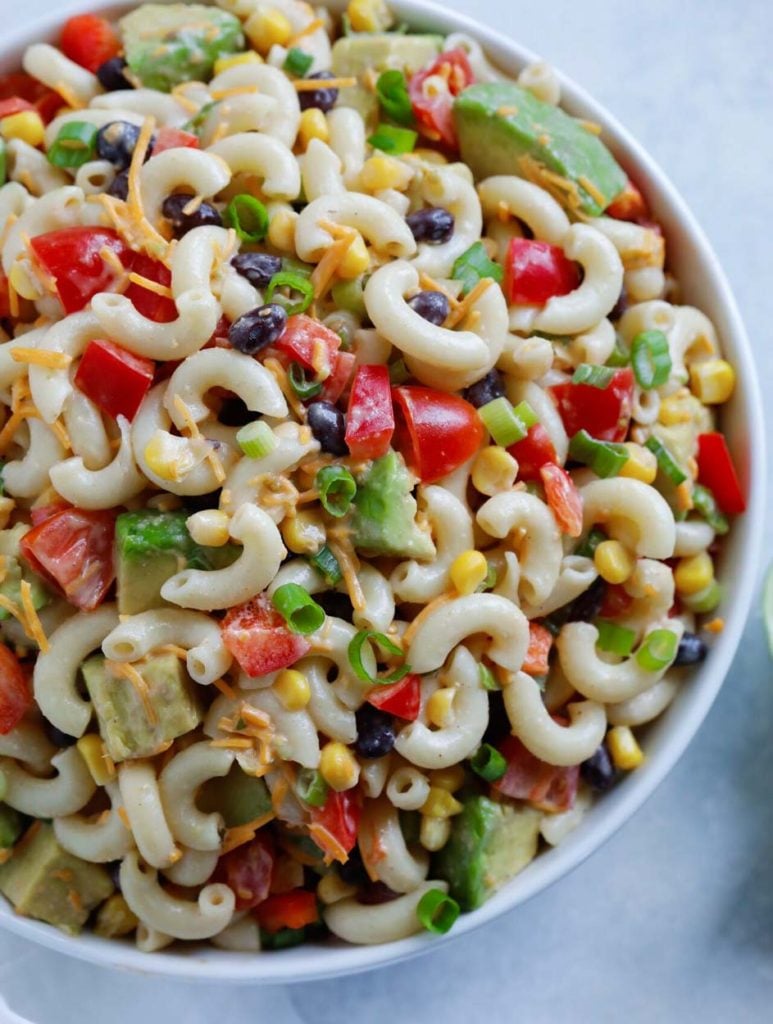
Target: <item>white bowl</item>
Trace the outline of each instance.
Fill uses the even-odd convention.
[[[563,844],[542,854],[477,911],[462,915],[445,940],[425,934],[394,943],[372,947],[356,947],[333,941],[262,955],[227,952],[208,947],[144,955],[129,944],[85,934],[74,939],[47,925],[20,917],[0,898],[0,926],[57,951],[97,964],[181,979],[251,983],[270,983],[327,978],[357,972],[417,955],[471,931],[525,901],[573,869],[605,842],[640,807],[682,755],[716,697],[742,635],[760,563],[765,483],[765,435],[760,393],[748,339],[727,280],[708,241],[668,178],[618,122],[571,80],[562,76],[562,105],[573,114],[602,124],[604,139],[644,191],[667,237],[669,262],[683,287],[684,299],[705,311],[715,324],[726,354],[738,371],[738,387],[724,414],[723,426],[748,497],[748,511],[734,525],[724,549],[720,575],[727,589],[722,611],[726,624],[705,663],[690,677],[667,712],[647,729],[645,764],[597,802]],[[514,76],[536,55],[495,31],[425,0],[390,0],[390,7],[414,28],[448,33],[460,30],[478,39],[491,59],[504,71]],[[0,67],[8,71],[19,65],[23,49],[32,42],[55,38],[66,15],[100,6],[84,1],[58,7],[29,27],[4,33]],[[134,5],[100,5],[109,14]],[[332,0],[330,7],[342,9],[346,0]]]

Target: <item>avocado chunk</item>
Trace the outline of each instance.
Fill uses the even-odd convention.
[[[490,176],[513,174],[524,177],[530,161],[569,180],[576,185],[580,211],[597,217],[624,188],[627,177],[604,144],[578,121],[559,108],[539,100],[528,91],[511,82],[473,84],[461,92],[454,102],[453,111],[462,160],[470,166],[477,181]]]
[[[171,653],[155,656],[135,667],[145,682],[142,690],[101,656],[90,657],[82,666],[82,673],[97,716],[100,732],[108,753],[114,762],[152,756],[167,747],[171,741],[197,727],[202,714],[195,684],[190,680],[180,659]]]
[[[355,547],[375,555],[390,555],[431,559],[435,552],[435,547],[429,534],[420,529],[416,522],[417,504],[411,493],[413,485],[412,479],[402,458],[398,453],[392,451],[374,461],[359,484],[354,501],[353,540]]]
[[[39,576],[35,573],[23,562],[19,558],[20,541],[30,528],[26,524],[20,523],[11,529],[0,531],[0,554],[4,559],[5,572],[0,587],[0,595],[8,598],[16,604],[21,606],[21,594],[20,585],[23,580],[30,584],[30,594],[33,606],[37,611],[49,603],[50,596]],[[4,608],[0,608],[0,621],[8,619],[11,613]]]
[[[463,800],[463,811],[453,819],[451,835],[447,843],[434,858],[433,876],[448,881],[450,895],[457,900],[463,910],[472,910],[481,905],[494,891],[524,868],[535,857],[542,813],[526,804],[518,806],[495,802],[481,795],[474,795]]]
[[[58,844],[51,825],[40,823],[32,826],[7,862],[0,867],[0,890],[13,905],[17,913],[49,923],[71,934],[78,934],[94,908],[108,898],[115,889],[109,875],[102,866],[87,862],[67,852]]]
[[[4,851],[10,849],[18,839],[22,831],[22,820],[18,812],[12,808],[0,803],[0,850]]]
[[[202,787],[197,800],[197,804],[201,810],[208,812],[218,812],[222,815],[227,828],[238,827],[261,817],[272,809],[271,798],[264,780],[244,772],[238,764],[234,764],[226,776],[209,779]]]
[[[120,22],[126,60],[130,70],[146,87],[168,92],[175,86],[189,80],[206,81],[212,77],[215,61],[222,53],[231,53],[242,50],[245,44],[240,21],[228,12],[198,4],[143,4],[124,17]]]

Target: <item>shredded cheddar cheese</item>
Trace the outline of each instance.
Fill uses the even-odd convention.
[[[330,89],[338,89],[351,87],[357,85],[357,79],[354,77],[341,77],[337,78],[324,79],[321,83],[319,79],[297,79],[292,83],[297,91],[312,91],[319,88]]]
[[[43,653],[47,653],[50,648],[49,643],[32,600],[30,582],[21,579],[20,586],[20,592],[22,607],[26,622],[25,632],[34,639]]]
[[[128,276],[129,281],[160,296],[171,299],[174,297],[171,288],[168,286],[152,280],[136,272],[130,272]]]
[[[15,362],[39,366],[50,369],[67,369],[73,361],[73,357],[66,353],[42,349],[30,348],[18,346],[10,350],[11,357]]]

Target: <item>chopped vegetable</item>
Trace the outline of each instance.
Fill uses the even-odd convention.
[[[560,246],[532,239],[512,238],[509,244],[505,261],[503,290],[508,303],[543,305],[553,297],[568,294],[577,288],[581,279],[576,264],[567,258]]]
[[[265,206],[260,200],[251,195],[242,193],[236,196],[228,203],[224,213],[224,223],[233,228],[241,241],[252,244],[261,242],[265,239],[269,226],[269,216]],[[271,301],[270,294],[265,301]],[[274,287],[279,287],[278,282]]]
[[[129,247],[113,229],[90,227],[69,227],[37,235],[31,239],[30,244],[36,259],[55,282],[56,292],[67,314],[77,312],[85,307],[96,294],[111,290],[115,285],[116,273],[102,257],[102,250],[108,249],[123,262],[128,262]]]
[[[466,54],[462,49],[455,49],[440,54],[430,66],[412,76],[409,83],[409,94],[417,124],[428,138],[439,141],[452,148],[457,148],[458,143],[453,114],[453,99],[474,81],[474,75]],[[445,89],[439,88],[438,84],[441,79],[447,84]]]
[[[120,414],[132,422],[153,382],[155,367],[153,361],[123,349],[111,341],[99,339],[90,341],[79,363],[74,379],[75,386],[88,397],[101,409],[116,420]]]
[[[283,617],[273,607],[267,595],[262,594],[242,605],[229,609],[222,623],[223,642],[245,672],[253,679],[293,664],[310,651],[312,645],[302,636],[290,631]]]
[[[0,736],[9,733],[19,722],[34,703],[30,684],[17,658],[7,646],[0,644]]]
[[[63,168],[77,168],[94,158],[98,128],[94,125],[84,122],[71,121],[63,125],[57,135],[47,154],[48,161],[55,166]]]
[[[702,433],[698,438],[698,479],[700,483],[711,490],[718,505],[726,515],[738,515],[745,511],[746,503],[725,438],[720,432]]]
[[[582,534],[583,512],[582,499],[570,475],[563,468],[546,462],[540,469],[540,476],[544,485],[548,504],[561,531],[572,537],[578,537]]]
[[[429,558],[434,553],[434,546],[429,535],[418,527],[415,520],[417,511],[416,501],[411,492],[414,484],[400,455],[391,451],[376,461],[358,482],[358,490],[354,502],[355,510],[352,523],[354,544],[358,549],[376,554],[388,554],[410,557]]]
[[[581,363],[576,368],[572,377],[572,384],[586,384],[592,387],[600,389],[606,389],[614,378],[615,372],[613,368],[593,364]]]
[[[656,629],[648,634],[639,648],[636,654],[637,663],[643,668],[649,671],[658,671],[664,668],[672,662],[676,656],[679,640],[677,636],[673,631],[665,629]]]
[[[659,470],[669,479],[671,483],[677,486],[687,480],[687,475],[676,462],[673,456],[666,446],[656,437],[652,435],[645,441],[645,447],[655,455],[657,460]]]
[[[527,434],[523,439],[508,447],[508,452],[518,461],[518,478],[524,481],[531,481],[540,480],[540,469],[543,465],[551,463],[557,464],[557,455],[551,439],[547,431],[541,424],[537,423],[529,428]]]
[[[327,512],[337,518],[343,517],[348,511],[357,492],[357,486],[353,476],[345,467],[336,465],[323,467],[318,471],[315,481],[315,486],[319,492],[321,504]]]
[[[391,69],[381,73],[376,84],[376,93],[383,111],[394,121],[398,124],[408,126],[413,124],[414,118],[406,77],[403,71],[398,69]]]
[[[266,422],[261,420],[246,425],[239,430],[236,435],[236,440],[243,454],[249,458],[260,459],[276,449],[279,442],[273,431]]]
[[[288,318],[299,314],[303,314],[310,306],[314,298],[314,288],[310,280],[296,271],[283,270],[273,276],[270,281],[265,294],[265,300],[268,304],[273,301],[281,301],[285,305]],[[276,290],[286,288],[292,292],[297,292],[301,298],[295,302],[288,302],[281,296],[275,297]]]
[[[499,792],[514,799],[526,800],[538,809],[551,813],[559,813],[573,806],[576,794],[579,776],[579,766],[557,767],[543,762],[530,753],[515,736],[507,736],[499,746],[499,751],[507,763],[507,771],[493,786]]]
[[[636,639],[635,631],[607,620],[599,620],[595,623],[598,630],[597,645],[599,649],[625,658],[632,652]]]
[[[368,139],[368,143],[375,148],[390,154],[397,155],[412,152],[415,147],[418,136],[413,130],[383,123],[378,125],[375,131]]]
[[[236,897],[236,911],[250,910],[264,903],[269,896],[272,873],[275,863],[274,848],[270,838],[259,834],[253,840],[238,847],[223,855],[218,862],[217,877],[222,879],[233,891]]]
[[[66,57],[90,71],[95,72],[106,61],[116,56],[120,51],[121,46],[119,38],[109,21],[94,14],[89,13],[72,17],[65,22],[60,39],[60,46]]]
[[[375,660],[370,643],[374,643],[382,650],[393,656],[401,656],[403,652],[399,646],[382,633],[360,629],[350,642],[347,651],[349,662],[356,676],[362,681],[375,685],[388,685],[397,683],[410,673],[410,666],[405,663],[386,676],[379,676],[374,672],[369,670],[363,661],[364,648],[367,644],[368,658],[369,663],[375,664]]]
[[[625,440],[630,422],[633,400],[634,379],[632,370],[628,367],[615,370],[607,386],[602,389],[583,383],[571,382],[552,386],[548,389],[556,402],[568,436],[572,437],[583,429],[592,437],[598,440],[618,442]]]
[[[461,909],[458,903],[440,889],[433,888],[425,892],[417,904],[417,916],[424,929],[436,934],[446,934],[453,926],[459,916]]]
[[[470,765],[474,772],[486,781],[493,783],[500,779],[507,770],[507,762],[500,752],[488,743],[483,743],[470,759]]]
[[[399,681],[390,685],[379,685],[368,692],[366,699],[369,704],[385,712],[407,721],[415,721],[419,714],[421,701],[420,682],[420,676],[416,674],[409,674]]]
[[[648,390],[659,387],[668,381],[672,367],[668,339],[662,331],[656,330],[649,330],[638,334],[634,338],[631,345],[631,363],[637,382],[643,389]]]
[[[343,578],[343,574],[339,563],[335,556],[328,546],[324,546],[320,551],[309,557],[309,562],[322,576],[328,587],[335,587]]]
[[[483,279],[490,278],[500,284],[503,279],[503,268],[491,260],[482,242],[476,242],[454,261],[451,278],[462,282],[462,296],[467,294]]]
[[[359,459],[377,459],[387,453],[395,427],[388,368],[384,365],[361,365],[357,368],[351,389],[348,407],[345,440],[352,457]]]
[[[313,55],[297,47],[291,47],[288,51],[283,64],[283,69],[291,75],[301,78],[305,76],[310,69],[314,61]]]
[[[304,636],[316,632],[323,624],[325,617],[324,611],[302,587],[293,583],[287,583],[277,588],[272,597],[272,604],[285,621],[291,632]]]
[[[506,397],[500,397],[480,407],[478,413],[496,445],[506,447],[514,444],[526,437],[529,428],[535,425],[537,421],[536,415],[527,402],[521,402],[517,407],[513,407]]]
[[[409,467],[425,484],[436,481],[452,472],[474,455],[483,441],[484,430],[476,409],[468,402],[456,395],[417,385],[403,385],[393,390],[397,423],[393,444],[404,456]]]
[[[605,478],[617,476],[630,457],[628,451],[623,444],[605,441],[598,441],[591,437],[586,430],[581,430],[571,438],[569,449],[569,457],[573,460],[587,464],[598,477]]]

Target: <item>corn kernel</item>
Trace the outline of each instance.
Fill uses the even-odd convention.
[[[233,67],[253,63],[264,63],[259,54],[254,51],[250,50],[240,53],[224,55],[216,59],[214,66],[214,74],[218,75],[227,70]]]
[[[100,736],[96,734],[88,734],[79,738],[76,745],[95,783],[100,787],[115,779],[116,773],[115,766],[105,749],[104,745]]]
[[[175,437],[159,429],[151,437],[144,451],[144,458],[148,468],[152,473],[164,480],[177,481],[189,470],[193,468],[194,460],[183,439]]]
[[[102,904],[97,913],[94,928],[95,934],[101,937],[114,938],[125,936],[134,931],[140,922],[128,905],[124,897],[119,893],[114,893]]]
[[[271,215],[268,232],[268,240],[273,247],[283,252],[295,254],[295,225],[299,215],[289,207],[276,210]]]
[[[412,178],[413,174],[409,167],[399,160],[389,156],[373,156],[365,162],[360,173],[360,185],[365,191],[376,192],[388,189],[404,190],[409,184]]]
[[[17,139],[24,142],[33,147],[38,147],[43,144],[45,131],[41,116],[35,111],[23,111],[18,113],[7,116],[0,121],[0,133],[5,140]]]
[[[625,444],[628,455],[628,460],[620,470],[620,476],[639,480],[648,484],[652,483],[657,475],[657,460],[655,455],[648,449],[636,443],[630,442]]]
[[[384,0],[351,0],[346,9],[352,29],[356,32],[382,32],[388,29],[393,23],[393,17]]]
[[[293,32],[291,23],[283,13],[275,8],[260,8],[251,14],[244,25],[244,29],[251,43],[261,55],[266,55],[274,44],[283,46],[291,39]]]
[[[420,809],[421,813],[432,818],[447,818],[460,813],[464,806],[450,793],[446,790],[431,786],[428,797]]]
[[[336,871],[331,871],[322,877],[317,887],[316,893],[319,900],[326,905],[330,905],[343,899],[354,895],[356,891],[355,887],[344,882]]]
[[[443,848],[450,837],[451,823],[449,818],[439,818],[423,815],[421,819],[419,839],[421,846],[429,852],[435,852]]]
[[[324,112],[315,106],[303,111],[300,120],[298,135],[303,149],[307,148],[310,141],[315,138],[327,143],[329,139],[329,128]]]
[[[362,236],[358,233],[357,237],[347,250],[345,255],[337,267],[338,276],[347,280],[355,279],[367,271],[370,266],[370,256],[366,245]]]
[[[607,734],[606,740],[610,755],[616,768],[627,771],[637,768],[644,761],[644,755],[634,735],[628,726],[615,726]]]
[[[452,793],[461,788],[465,781],[465,773],[461,765],[457,764],[449,767],[432,772],[431,779],[431,787],[444,789]]]
[[[515,482],[518,471],[518,463],[503,447],[491,445],[481,450],[473,464],[471,476],[473,485],[479,492],[488,496],[493,496],[503,491],[510,490]]]
[[[483,553],[472,549],[468,549],[457,556],[451,565],[450,570],[451,581],[460,595],[468,595],[474,593],[479,585],[485,580],[488,573],[488,564]]]
[[[428,721],[440,729],[451,725],[454,718],[453,703],[456,692],[454,688],[446,687],[440,687],[428,699],[426,708]]]
[[[636,566],[635,560],[631,553],[617,540],[607,540],[601,542],[596,548],[594,555],[594,564],[600,576],[607,582],[611,584],[620,584],[626,581],[632,574]]]
[[[714,578],[714,571],[713,560],[707,552],[703,551],[695,555],[680,559],[674,571],[674,581],[677,592],[683,595],[693,595],[703,590],[711,584]]]
[[[298,711],[307,706],[311,697],[310,687],[306,676],[299,671],[291,669],[284,669],[278,675],[273,685],[274,691],[285,708],[290,711]]]
[[[693,411],[691,407],[689,392],[684,388],[661,400],[658,415],[659,422],[666,426],[673,426],[678,424],[690,422],[693,416]]]
[[[315,554],[324,546],[326,539],[326,533],[318,513],[310,511],[299,511],[296,515],[285,518],[282,522],[280,528],[285,545],[292,553],[311,555]]]
[[[330,741],[321,748],[319,771],[330,788],[338,792],[349,789],[356,785],[360,774],[360,767],[356,759],[347,746],[337,741]]]
[[[188,517],[186,524],[189,534],[195,543],[209,547],[219,547],[225,545],[229,540],[229,518],[226,513],[215,509],[204,509]]]
[[[735,372],[730,363],[723,359],[712,359],[692,364],[690,368],[690,384],[693,394],[702,402],[706,404],[720,404],[726,402],[732,395],[735,385]]]

